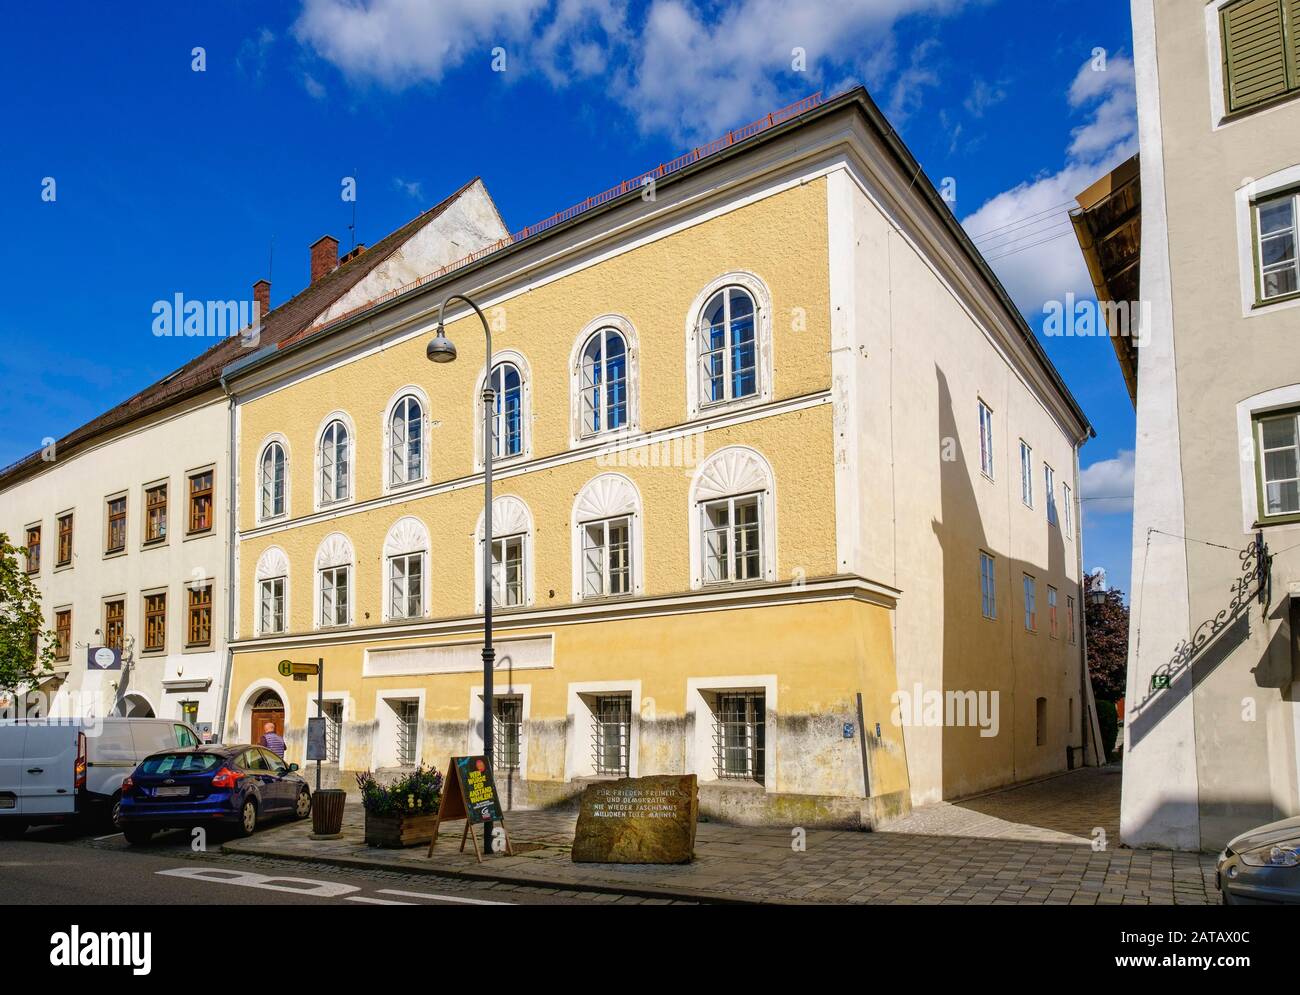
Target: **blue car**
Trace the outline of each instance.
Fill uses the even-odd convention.
[[[287,764],[270,750],[254,745],[213,745],[157,752],[146,758],[122,784],[119,824],[129,845],[146,844],[156,831],[171,828],[187,828],[217,824],[231,828],[240,836],[250,836],[262,821],[279,817],[306,818],[311,812],[311,793],[296,764]]]

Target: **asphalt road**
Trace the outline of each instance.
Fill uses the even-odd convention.
[[[61,829],[30,832],[24,840],[0,842],[0,905],[304,905],[437,905],[470,908],[492,905],[596,904],[594,898],[561,898],[544,889],[481,887],[454,879],[360,871],[287,861],[254,860],[216,853],[191,854],[188,835],[168,833],[145,850],[126,850],[120,837],[100,838]],[[609,904],[611,896],[602,896],[598,904]]]

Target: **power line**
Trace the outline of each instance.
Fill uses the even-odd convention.
[[[979,244],[981,252],[997,252],[1027,238],[1033,237],[1067,222],[1072,223],[1068,217],[1054,216],[1045,217],[994,236],[990,240]]]
[[[1072,228],[1068,231],[1064,231],[1050,237],[1015,248],[991,257],[986,257],[986,261],[990,262],[1002,259],[1034,247],[1058,240],[1073,234]]]
[[[971,236],[972,240],[977,242],[985,239],[989,236],[1006,228],[1014,227],[1021,223],[1043,215],[1058,212],[1074,203],[1073,201],[1067,201],[1040,211],[1014,219],[999,226]]]

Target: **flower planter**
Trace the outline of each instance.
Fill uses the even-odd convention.
[[[365,841],[368,846],[387,848],[400,848],[426,844],[432,840],[436,818],[436,814],[381,816],[365,813]]]

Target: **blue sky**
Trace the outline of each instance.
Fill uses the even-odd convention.
[[[315,0],[275,4],[230,0],[221,4],[142,3],[126,8],[89,2],[12,6],[0,42],[7,145],[0,167],[6,261],[0,359],[0,465],[81,424],[187,360],[203,342],[152,335],[152,302],[180,293],[198,300],[249,297],[251,282],[270,273],[276,304],[306,285],[309,243],[326,232],[351,245],[352,206],[339,197],[343,177],[357,177],[356,239],[368,245],[479,174],[514,230],[736,126],[815,91],[865,83],[937,185],[951,177],[961,218],[1037,330],[1045,301],[1091,295],[1079,252],[1066,222],[1066,201],[1136,149],[1128,0],[660,0],[629,5],[597,0]],[[1083,452],[1087,567],[1105,566],[1113,584],[1128,588],[1134,418],[1107,340],[1045,338],[1043,343],[1098,431]],[[194,72],[194,48],[204,49],[205,69]],[[55,200],[42,199],[52,177]]]

